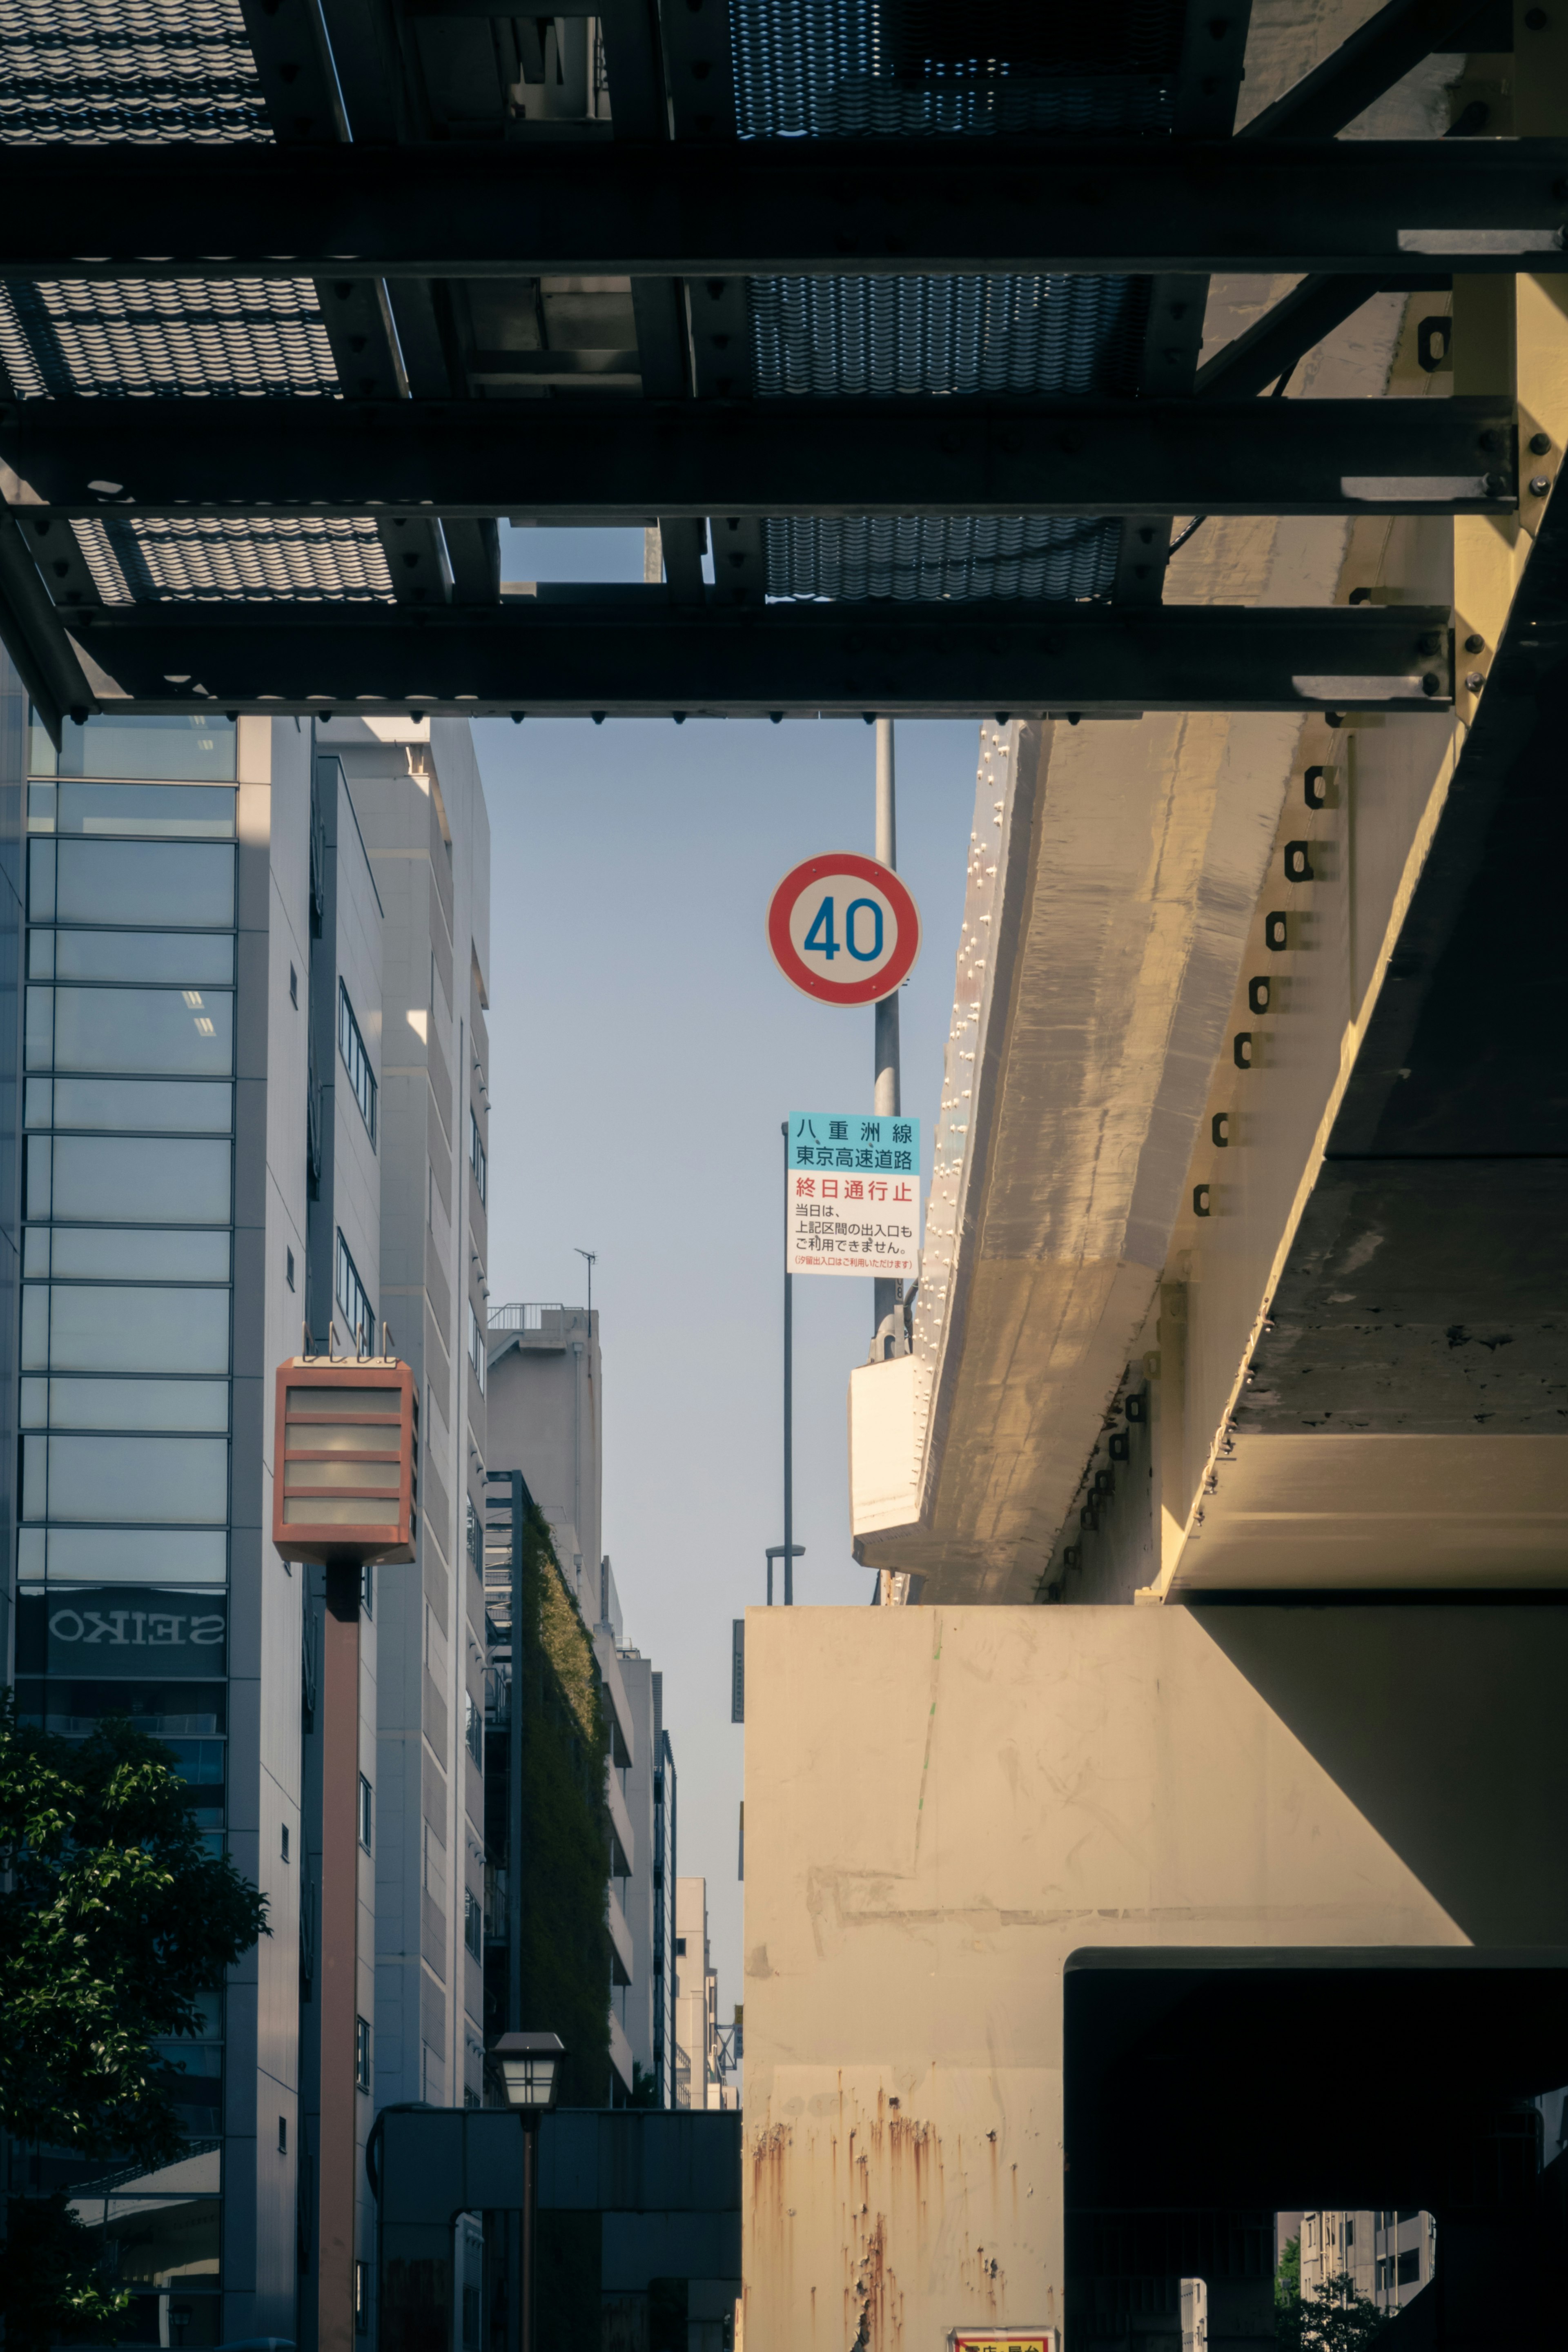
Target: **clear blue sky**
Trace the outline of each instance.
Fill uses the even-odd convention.
[[[706,1875],[722,2016],[743,1996],[736,1854],[743,1734],[728,1721],[731,1621],[763,1597],[764,1547],[782,1540],[780,1431],[782,1309],[780,1122],[790,1110],[870,1108],[873,1013],[821,1007],[789,988],[771,961],[763,920],[771,887],[795,861],[821,850],[873,848],[874,731],[861,723],[479,722],[474,728],[492,826],[491,1299],[584,1299],[583,1247],[594,1249],[605,1372],[605,1526],[630,1640],[660,1668],[679,1777],[679,1869]],[[899,725],[899,863],[922,910],[922,957],[901,997],[905,1108],[921,1118],[927,1176],[961,918],[979,730],[970,722]],[[847,1520],[847,1380],[871,1337],[871,1281],[804,1276],[795,1283],[795,1532],[800,1602],[865,1605],[873,1578],[852,1561]],[[503,565],[507,577],[571,577],[587,533],[513,532]],[[641,576],[641,534],[595,534],[590,576]]]

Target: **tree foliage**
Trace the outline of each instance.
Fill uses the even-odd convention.
[[[11,1695],[0,1696],[0,2126],[18,2137],[85,2151],[118,2151],[147,2166],[169,2160],[184,2144],[165,2066],[152,2044],[199,2030],[196,1994],[214,1987],[266,1929],[266,1900],[222,1857],[206,1853],[169,1750],[122,1720],[105,1720],[86,1741],[71,1742],[19,1724]]]
[[[613,1949],[605,1911],[610,1854],[605,1776],[610,1742],[608,1711],[595,1666],[593,1643],[557,1561],[548,1524],[535,1506],[524,1526],[522,1623],[515,1636],[512,1737],[521,1737],[525,1838],[522,1863],[522,2003],[531,2028],[557,2032],[566,2047],[562,2086],[563,2104],[598,2105],[610,2096],[609,1997]]]
[[[63,2192],[46,2199],[9,2200],[4,2259],[0,2261],[0,2317],[5,2320],[6,2352],[47,2352],[57,2345],[113,2342],[131,2299],[130,2289],[114,2286],[100,2275],[100,2244],[97,2234],[76,2219]]]
[[[1276,2343],[1289,2352],[1363,2352],[1391,2316],[1379,2309],[1372,2300],[1357,2292],[1353,2274],[1346,2270],[1326,2278],[1320,2289],[1305,2296],[1300,2290],[1300,2240],[1291,2240],[1284,2250],[1275,2279]]]

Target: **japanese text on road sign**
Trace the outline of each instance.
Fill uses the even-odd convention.
[[[790,1116],[786,1215],[787,1267],[791,1273],[870,1276],[911,1280],[919,1269],[920,1185],[919,1121],[890,1117],[796,1113]]]
[[[920,1135],[918,1119],[882,1115],[796,1114],[791,1114],[789,1125],[789,1155],[791,1168],[864,1174],[920,1174]]]

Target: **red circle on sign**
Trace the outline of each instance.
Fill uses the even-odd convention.
[[[769,944],[779,968],[793,984],[819,1002],[851,1006],[879,1001],[895,991],[913,968],[920,948],[920,920],[913,897],[896,873],[874,859],[848,852],[809,858],[791,870],[777,886],[770,902],[767,923]],[[833,969],[842,956],[848,969],[841,980]]]

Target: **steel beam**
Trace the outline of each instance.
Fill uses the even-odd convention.
[[[528,146],[31,148],[0,152],[0,274],[9,278],[308,274],[320,280],[569,274],[681,277],[1054,272],[1511,272],[1568,269],[1568,138],[1452,142],[1321,141],[792,142]]]
[[[479,517],[608,524],[662,518],[952,514],[1006,516],[1127,515],[1150,509],[1244,515],[1510,510],[1517,501],[1514,413],[1500,399],[1426,402],[1231,400],[990,404],[913,402],[626,403],[608,422],[603,404],[505,405],[47,402],[0,411],[0,459],[15,475],[13,503],[72,517],[277,514]]]
[[[1308,277],[1195,371],[1194,391],[1206,401],[1234,401],[1256,396],[1289,372],[1301,358],[1379,292],[1448,291],[1452,282],[1449,277],[1436,276],[1390,284],[1376,277]]]
[[[1479,15],[1476,0],[1388,0],[1386,4],[1299,82],[1247,122],[1238,135],[1245,139],[1333,137],[1429,54],[1470,47],[1465,37],[1470,21]]]
[[[1144,610],[1015,603],[679,608],[658,588],[514,596],[496,613],[380,607],[166,604],[99,613],[74,626],[102,708],[189,711],[194,706],[306,712],[439,709],[461,715],[910,715],[1118,713],[1148,709],[1289,710],[1344,707],[1441,710],[1452,700],[1452,642],[1447,610],[1393,607],[1255,608],[1172,606]]]

